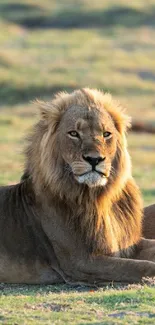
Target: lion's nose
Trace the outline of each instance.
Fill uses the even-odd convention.
[[[105,160],[105,157],[97,156],[99,157],[93,157],[85,155],[83,155],[83,159],[89,163],[93,168],[101,162]]]

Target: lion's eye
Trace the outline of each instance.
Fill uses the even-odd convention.
[[[71,131],[67,133],[72,137],[77,138],[79,137],[79,136],[78,132],[74,131]]]
[[[109,138],[111,136],[111,132],[106,131],[104,132],[103,133],[103,137],[105,138]]]

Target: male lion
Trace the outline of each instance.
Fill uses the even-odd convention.
[[[155,276],[155,240],[141,239],[142,233],[142,206],[140,194],[131,174],[131,165],[126,143],[125,132],[131,120],[123,113],[120,106],[112,100],[110,95],[102,93],[96,90],[82,89],[69,94],[60,92],[51,102],[37,102],[41,112],[41,119],[34,127],[28,141],[26,152],[25,176],[19,184],[0,188],[0,281],[11,283],[59,283],[63,282],[72,283],[102,284],[106,281],[136,282],[145,276]]]

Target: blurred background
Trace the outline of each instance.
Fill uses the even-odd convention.
[[[133,123],[146,126],[147,131],[153,130],[155,126],[155,0],[139,0],[135,1],[117,0],[70,0],[0,0],[0,184],[10,184],[19,180],[22,172],[24,159],[21,153],[24,143],[24,136],[37,118],[35,109],[30,101],[36,98],[48,99],[56,92],[62,90],[72,91],[73,89],[86,86],[101,89],[109,92],[127,108],[127,112],[133,117]],[[133,173],[143,193],[145,204],[155,202],[155,134],[147,132],[131,132],[128,137],[129,149],[133,163]]]

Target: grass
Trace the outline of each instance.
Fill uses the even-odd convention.
[[[132,0],[129,6],[123,1],[113,1],[111,6],[107,0],[104,4],[100,1],[91,4],[83,0],[64,5],[62,1],[57,1],[57,5],[54,1],[37,1],[33,7],[29,0],[24,0],[22,4],[17,1],[6,0],[1,2],[0,9],[1,20],[0,25],[1,30],[0,41],[0,90],[1,106],[11,106],[27,102],[35,97],[49,97],[56,91],[65,89],[70,90],[87,85],[111,92],[127,106],[133,117],[148,120],[155,120],[154,98],[155,82],[155,64],[154,60],[155,52],[155,31],[147,12],[153,13],[154,8],[153,1],[146,2],[142,1],[136,4]],[[24,20],[36,17],[38,10],[47,17],[49,14],[51,24],[55,15],[61,16],[56,25],[45,26],[38,22],[34,27],[25,25]],[[74,22],[77,16],[78,23],[70,29],[61,27],[62,18]],[[137,11],[141,13],[146,17],[145,22],[133,23],[133,19],[138,15]],[[97,22],[103,22],[103,14],[108,18],[108,22],[104,25]],[[90,24],[87,16],[91,13],[90,21],[94,23]],[[131,26],[122,22],[128,20]],[[81,22],[82,18],[85,22],[85,28]],[[95,22],[96,11],[98,15]]]
[[[22,172],[24,160],[22,153],[24,145],[24,138],[30,127],[36,120],[35,112],[30,101],[36,97],[49,99],[55,91],[64,90],[72,90],[76,88],[86,86],[98,88],[111,92],[114,96],[120,100],[134,120],[141,120],[155,125],[155,102],[154,98],[155,88],[155,23],[154,19],[155,9],[155,0],[130,1],[118,0],[107,1],[71,0],[66,1],[60,0],[39,0],[35,1],[25,0],[0,0],[0,150],[1,154],[0,163],[0,184],[3,185],[17,182],[20,178]],[[81,287],[73,288],[65,285],[57,286],[28,286],[8,285],[0,284],[0,324],[52,324],[56,325],[121,324],[153,324],[155,317],[155,295],[154,282],[149,282],[145,284],[121,287],[112,284],[104,288],[87,288]],[[129,133],[128,142],[133,164],[133,174],[142,191],[145,205],[154,202],[155,192],[155,146],[154,135]]]
[[[2,286],[1,290],[0,305],[0,324],[58,324],[62,325],[67,324],[80,325],[95,324],[93,325],[102,324],[127,324],[130,322],[133,324],[153,324],[155,316],[155,292],[153,288],[145,286],[130,286],[123,290],[120,288],[104,288],[97,289],[89,288],[73,288],[65,286],[33,286],[22,286],[13,285],[9,286]]]

